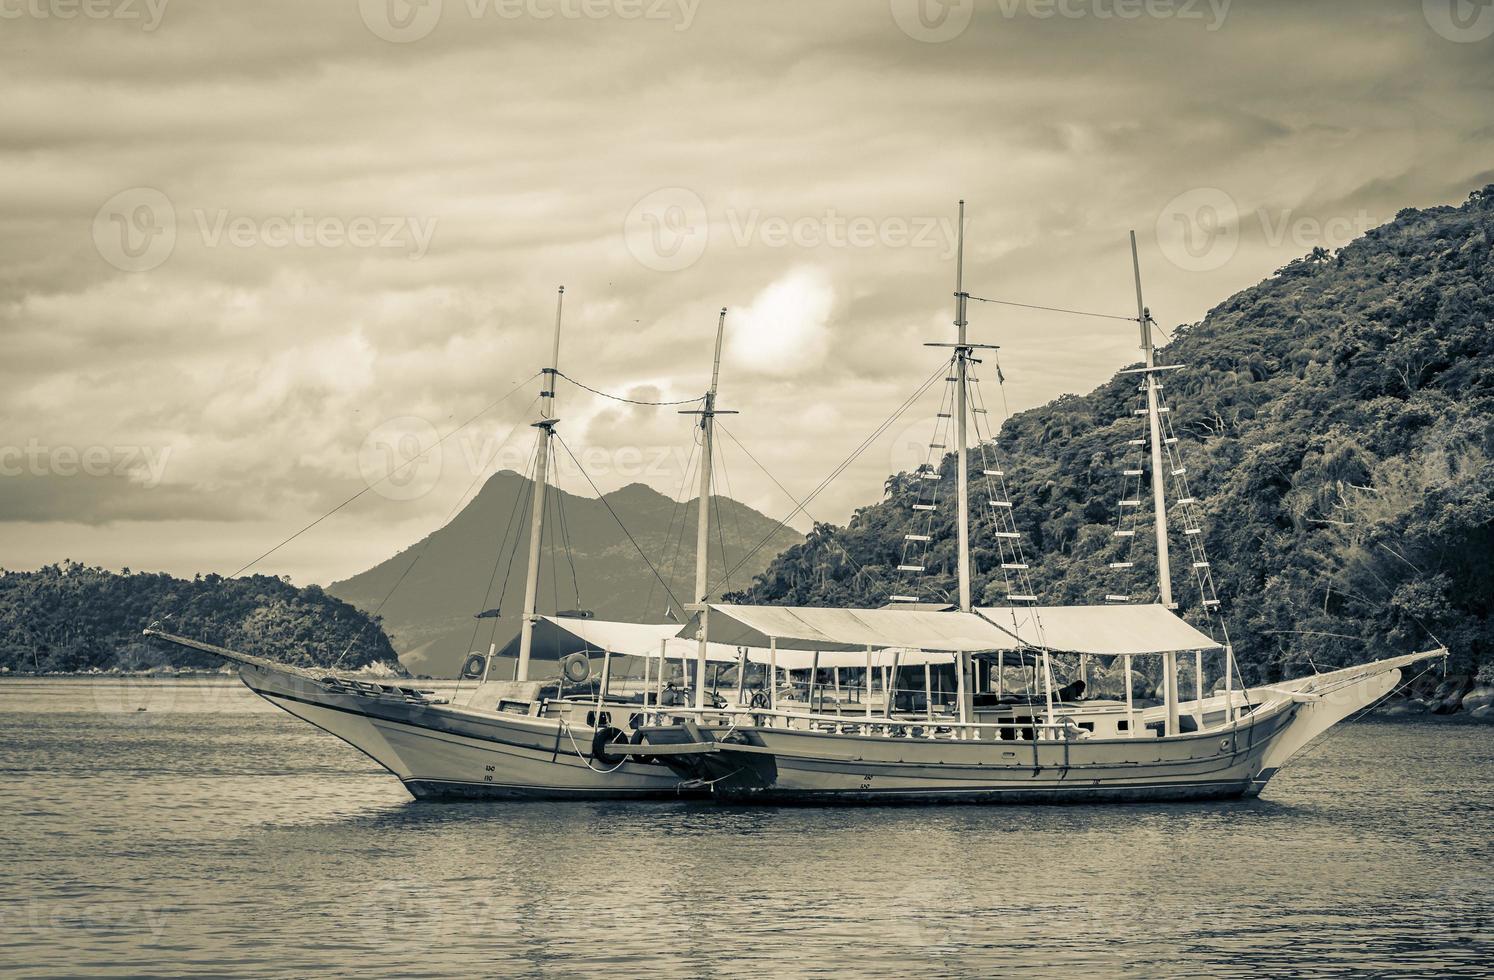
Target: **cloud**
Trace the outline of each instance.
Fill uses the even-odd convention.
[[[722,385],[727,427],[796,495],[808,493],[939,363],[923,342],[951,338],[953,266],[948,226],[960,197],[970,202],[966,284],[977,295],[1127,314],[1133,307],[1126,231],[1138,229],[1149,301],[1165,322],[1185,322],[1309,248],[1336,219],[1388,220],[1399,207],[1457,203],[1483,177],[1468,148],[1489,138],[1489,46],[1442,39],[1412,5],[1385,0],[1233,4],[1221,25],[1175,17],[1028,16],[1029,5],[981,1],[957,37],[925,44],[862,0],[701,5],[693,18],[622,18],[622,5],[584,5],[600,16],[503,17],[498,4],[447,2],[429,35],[401,44],[371,31],[356,4],[262,0],[252,4],[168,4],[154,30],[119,18],[13,17],[0,34],[8,85],[0,122],[0,447],[169,447],[171,461],[161,485],[0,477],[0,563],[20,568],[70,557],[185,572],[231,568],[366,487],[359,454],[393,420],[415,418],[447,437],[426,493],[404,501],[371,490],[266,568],[324,580],[351,574],[437,525],[487,471],[525,468],[534,437],[526,422],[549,351],[556,285],[567,285],[561,370],[600,390],[659,401],[695,396],[705,387],[717,309],[731,308]],[[973,338],[1000,345],[1012,412],[1091,385],[1136,356],[1126,325],[976,304],[970,312]],[[561,388],[562,434],[605,490],[639,479],[674,495],[693,444],[692,418]],[[1209,271],[1172,265],[1155,231],[1168,203],[1199,187],[1224,191],[1245,221],[1236,255]],[[685,268],[661,272],[630,253],[624,224],[640,200],[679,187],[700,200],[704,248]],[[148,187],[171,203],[170,253],[138,273],[94,229],[128,232],[137,213],[101,214],[106,201]],[[810,506],[816,519],[839,520],[880,493],[892,450],[874,445]],[[733,493],[777,517],[793,504],[726,439]],[[348,243],[357,222],[430,233],[422,249]],[[283,244],[275,229],[301,217],[340,234]],[[668,457],[635,476],[635,452]]]
[[[830,321],[836,298],[834,285],[821,269],[799,268],[788,273],[759,292],[745,308],[730,318],[730,350],[732,366],[756,373],[780,376],[799,375],[819,367],[829,350],[831,336]]]

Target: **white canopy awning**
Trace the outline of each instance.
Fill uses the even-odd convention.
[[[615,655],[634,656],[658,659],[662,655],[672,659],[687,657],[693,659],[697,652],[697,642],[680,637],[681,628],[679,623],[645,624],[541,615],[535,621],[535,646],[558,657],[576,652],[611,653]],[[736,647],[712,642],[708,647],[707,660],[718,663],[737,663],[741,655]],[[516,653],[518,644],[516,639],[509,644]],[[512,655],[506,647],[504,655]]]
[[[787,650],[834,652],[862,651],[866,649],[942,652],[976,652],[1017,649],[1023,645],[1015,637],[973,614],[909,610],[759,606],[714,603],[709,605],[708,638],[717,643],[764,648],[775,642],[780,652]],[[679,634],[692,637],[699,628],[699,613]],[[849,658],[844,665],[854,665],[854,658]],[[905,663],[922,662],[906,658]]]
[[[982,607],[976,611],[999,627],[1024,641],[1024,645],[1058,652],[1109,655],[1138,655],[1220,649],[1221,645],[1160,604],[1133,605],[1004,607]]]

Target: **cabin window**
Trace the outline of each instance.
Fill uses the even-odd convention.
[[[1095,726],[1094,722],[1078,722],[1078,727],[1083,730],[1092,733],[1095,731]]]
[[[1117,721],[1117,730],[1122,732],[1130,730],[1129,719],[1122,719]]]

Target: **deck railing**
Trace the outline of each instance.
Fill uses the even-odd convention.
[[[791,730],[887,737],[907,737],[943,740],[990,741],[1029,740],[1028,732],[1035,733],[1039,741],[1073,740],[1091,734],[1071,721],[1049,723],[1038,721],[960,722],[954,719],[917,717],[832,715],[769,709],[728,707],[720,709],[669,708],[646,712],[654,724],[676,723],[687,720],[716,727],[723,726],[736,727],[745,722],[754,727],[770,727]],[[1002,738],[1003,731],[1012,733],[1012,737]]]

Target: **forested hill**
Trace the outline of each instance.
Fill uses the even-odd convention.
[[[1164,377],[1184,463],[1203,510],[1206,543],[1240,659],[1248,675],[1261,678],[1435,645],[1428,630],[1452,650],[1452,672],[1466,674],[1494,664],[1489,616],[1494,588],[1494,338],[1490,330],[1494,188],[1491,184],[1460,206],[1407,211],[1334,254],[1318,249],[1214,308],[1201,323],[1175,328],[1158,362],[1186,366]],[[1107,569],[1125,540],[1113,537],[1126,440],[1139,436],[1137,375],[1120,375],[1086,396],[1069,395],[1011,418],[996,439],[1039,595],[1047,602],[1101,602],[1108,592],[1155,597],[1150,519],[1137,524],[1134,573]],[[919,533],[911,510],[913,481],[904,473],[887,480],[885,500],[857,511],[846,528],[824,525],[775,560],[750,590],[754,601],[827,605],[878,604],[912,586],[895,578],[904,533]],[[922,594],[949,594],[954,580],[953,508],[940,508]],[[996,604],[1005,598],[988,535],[976,534],[976,596]],[[1199,615],[1180,529],[1174,526],[1178,600],[1191,619]],[[942,460],[940,500],[952,499],[954,456]]]
[[[115,573],[70,562],[29,572],[0,571],[0,667],[25,672],[150,669],[161,666],[218,668],[224,663],[217,657],[142,637],[144,626],[170,615],[162,626],[169,631],[301,666],[325,666],[340,661],[341,668],[401,671],[399,661],[377,620],[312,586],[298,588],[270,575],[225,579],[213,574],[185,580],[158,573]]]

